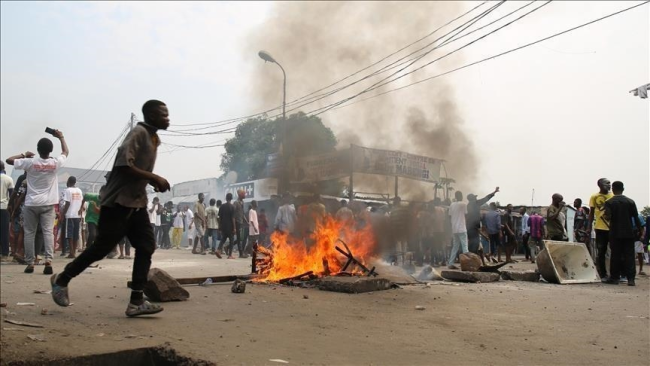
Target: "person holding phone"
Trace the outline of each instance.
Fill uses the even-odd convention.
[[[24,170],[27,174],[27,189],[23,213],[24,223],[24,233],[25,259],[27,266],[23,272],[28,273],[34,273],[36,231],[38,227],[42,228],[45,250],[45,261],[44,274],[53,274],[52,264],[54,248],[54,235],[55,207],[59,201],[59,196],[57,172],[66,162],[69,152],[63,133],[58,130],[53,130],[52,135],[60,140],[62,152],[59,156],[55,157],[50,156],[54,148],[52,141],[48,138],[43,138],[38,141],[37,146],[38,156],[30,151],[10,157],[6,160],[7,164],[12,165],[15,169]]]

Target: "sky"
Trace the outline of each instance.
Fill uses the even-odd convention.
[[[248,115],[278,105],[253,99],[253,90],[262,83],[276,82],[277,78],[259,79],[260,68],[273,72],[251,49],[265,49],[264,44],[250,44],[251,39],[258,40],[278,4],[261,2],[2,2],[0,6],[0,154],[2,158],[34,148],[46,126],[63,130],[70,148],[69,167],[88,168],[103,155],[134,113],[141,120],[140,106],[148,99],[160,99],[168,104],[172,126],[211,122]],[[523,50],[445,76],[479,155],[478,180],[471,188],[478,195],[490,193],[496,185],[502,189],[496,200],[503,203],[547,205],[553,193],[562,193],[569,204],[576,196],[586,200],[597,191],[596,180],[602,177],[625,182],[627,194],[641,207],[650,203],[650,99],[635,98],[628,91],[650,81],[650,4]],[[451,68],[498,53],[627,7],[636,2],[554,2],[519,23],[461,51],[459,57],[446,62],[445,67]],[[154,171],[174,184],[193,179],[221,176],[219,167],[222,148],[173,150],[163,145]],[[320,115],[337,133],[336,119],[359,108],[372,108],[372,103],[382,103],[381,97]],[[163,142],[182,144],[219,144],[230,135],[213,135],[188,138],[162,137]],[[399,91],[401,97],[419,94],[436,80]],[[391,18],[383,26],[398,26],[410,20]],[[465,11],[479,3],[463,2],[458,6]],[[372,35],[373,28],[359,29],[359,35]],[[107,170],[112,162],[108,159],[97,167]],[[289,89],[288,100],[301,96]],[[291,67],[310,67],[294,60]],[[268,50],[278,57],[283,50]],[[432,29],[422,29],[423,37]],[[420,76],[434,75],[438,70]]]

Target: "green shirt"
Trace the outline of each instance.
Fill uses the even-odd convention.
[[[88,202],[88,206],[85,218],[85,222],[88,223],[98,224],[99,214],[95,209],[95,207],[99,210],[100,204],[99,195],[94,193],[85,193],[84,196],[84,201]]]
[[[554,215],[559,211],[561,212],[561,209],[553,205],[549,205],[547,213],[547,223],[546,221],[547,233],[549,238],[557,236],[564,236],[564,230],[563,223],[561,219],[562,214],[561,213],[554,219],[549,218]]]

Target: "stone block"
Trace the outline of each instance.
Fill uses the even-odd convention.
[[[242,280],[235,280],[231,288],[231,292],[236,293],[244,293],[246,288],[246,282]]]
[[[520,281],[535,282],[539,282],[540,276],[539,272],[523,271],[501,271],[501,278],[504,280]]]
[[[494,282],[499,281],[500,276],[498,273],[480,272],[466,272],[445,270],[441,272],[442,277],[449,280],[460,282],[469,282],[473,283],[480,282]]]
[[[190,297],[189,292],[183,288],[181,286],[173,277],[163,270],[156,268],[151,268],[148,274],[148,280],[144,289],[144,294],[150,299],[157,302],[180,301],[185,301]]]
[[[318,288],[321,290],[346,293],[362,293],[392,289],[395,285],[387,279],[368,277],[324,277],[318,281]]]
[[[474,272],[478,272],[482,264],[480,256],[474,253],[463,253],[459,255],[460,262],[460,266],[462,271]]]

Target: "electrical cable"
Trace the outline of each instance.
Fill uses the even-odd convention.
[[[82,180],[85,177],[94,169],[102,163],[107,156],[122,139],[130,128],[131,121],[128,122],[124,128],[113,142],[100,158],[88,169],[82,173],[80,177],[77,177],[78,180]]]
[[[488,2],[489,1],[485,1],[439,27],[425,36],[390,54],[375,62],[370,65],[359,70],[354,73],[343,78],[325,87],[321,88],[295,100],[286,103],[287,106],[303,100],[308,97],[313,95],[350,78],[380,63],[411,46],[431,36],[441,29],[459,19],[467,15]],[[196,129],[180,130],[169,131],[171,132],[184,132],[192,130],[199,130],[209,128],[212,126],[220,126],[237,122],[258,116],[262,116],[268,113],[282,108],[282,104],[274,108],[261,112],[240,117],[214,122],[202,123],[180,124],[175,126],[209,126]],[[407,57],[413,54],[411,52]]]
[[[307,113],[309,115],[318,115],[323,113],[344,103],[368,92],[394,82],[398,80],[422,69],[467,47],[475,43],[480,41],[502,29],[539,10],[553,1],[549,0],[540,6],[489,32],[478,38],[448,53],[413,70],[397,76],[391,80],[387,80],[389,79],[397,74],[397,72],[385,78],[362,91],[340,101],[331,104],[327,106],[316,109]]]
[[[645,1],[645,2],[632,6],[593,20],[565,30],[537,40],[509,50],[485,58],[439,74],[396,88],[385,91],[361,100],[341,106],[336,107],[335,109],[339,109],[387,94],[413,86],[463,69],[500,57],[508,54],[534,45],[570,32],[609,18],[623,13],[649,3],[650,1]]]
[[[422,48],[421,48],[404,57],[407,57],[427,48],[446,36],[447,36],[455,31],[461,29],[457,33],[451,36],[445,42],[449,43],[450,40],[493,11],[504,3],[506,2],[503,0],[482,13],[478,15],[461,25],[455,28],[451,31],[439,37]],[[296,107],[286,110],[289,112],[293,111],[322,99],[367,79],[383,71],[379,72],[376,72],[363,78],[322,95],[320,98],[306,102]],[[405,62],[409,64],[385,78],[379,81],[378,83],[383,81],[401,72],[438,48],[443,46],[439,45],[425,52],[425,53]],[[274,117],[280,116],[280,114],[273,116]],[[402,60],[403,58],[397,61],[395,62]],[[403,65],[403,63],[397,66]]]

